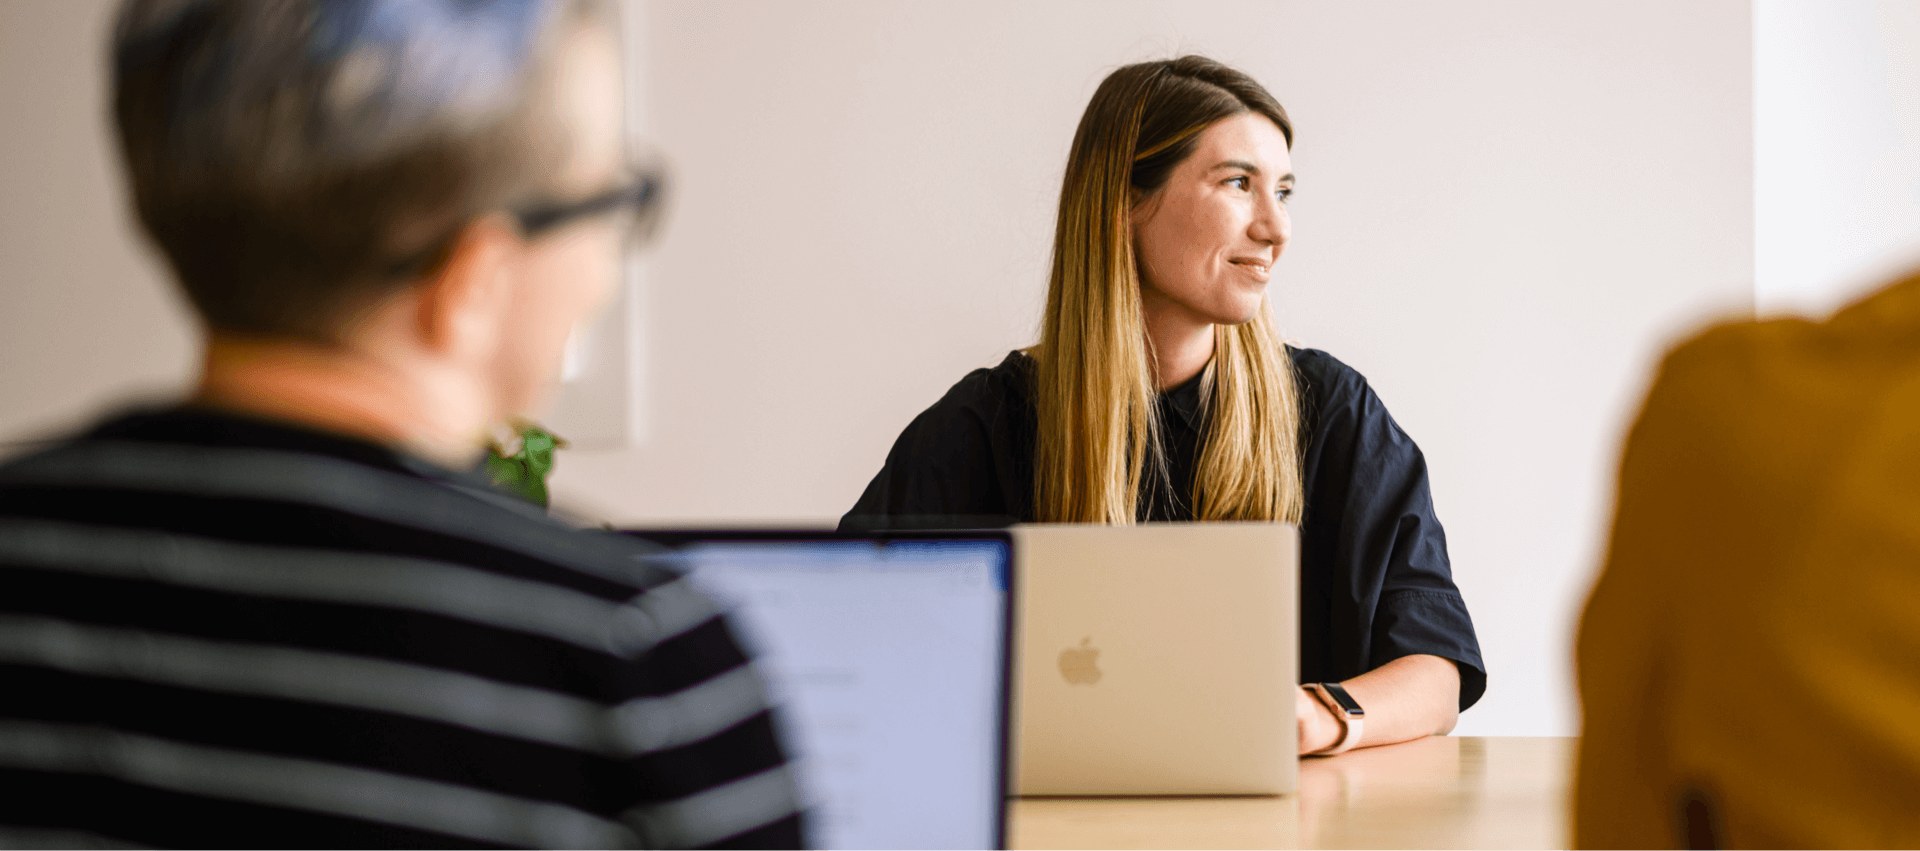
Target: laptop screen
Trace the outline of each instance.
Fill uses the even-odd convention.
[[[696,584],[730,610],[736,631],[762,671],[807,804],[810,844],[827,848],[991,848],[1003,845],[1010,547],[1004,537],[875,541],[838,538],[787,540],[698,536],[680,543],[674,559]]]

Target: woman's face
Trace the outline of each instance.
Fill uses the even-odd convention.
[[[1199,324],[1239,324],[1253,319],[1265,294],[1273,266],[1290,238],[1290,219],[1284,203],[1294,184],[1286,138],[1273,121],[1252,111],[1220,120],[1202,131],[1192,154],[1174,168],[1164,187],[1135,206],[1133,234],[1142,287],[1143,307],[1150,319],[1173,319]]]

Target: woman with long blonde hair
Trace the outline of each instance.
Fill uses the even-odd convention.
[[[1039,343],[969,375],[909,426],[842,526],[855,528],[976,525],[1021,521],[1126,524],[1140,521],[1283,520],[1301,527],[1301,681],[1319,686],[1298,692],[1301,753],[1383,744],[1447,731],[1485,689],[1485,673],[1470,618],[1451,576],[1443,532],[1432,507],[1424,459],[1359,373],[1322,351],[1291,348],[1277,338],[1266,290],[1290,234],[1292,124],[1278,101],[1249,76],[1205,57],[1189,56],[1121,67],[1100,84],[1075,133],[1061,195],[1045,314]],[[1356,743],[1333,712],[1341,687],[1367,714]]]

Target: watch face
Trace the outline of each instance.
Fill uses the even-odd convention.
[[[1364,716],[1364,711],[1360,706],[1339,683],[1322,683],[1321,686],[1334,700],[1346,715],[1360,717]]]

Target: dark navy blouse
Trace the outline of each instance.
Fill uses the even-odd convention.
[[[1471,619],[1451,575],[1443,529],[1434,512],[1424,457],[1358,372],[1323,351],[1288,347],[1301,384],[1305,506],[1301,530],[1301,682],[1343,681],[1406,655],[1431,654],[1455,661],[1461,676],[1460,709],[1467,709],[1485,692],[1486,674]],[[988,525],[1033,521],[1033,449],[1036,425],[1031,386],[1032,360],[1017,350],[994,368],[973,371],[908,426],[892,448],[884,466],[842,522],[842,529]],[[1164,393],[1159,401],[1169,472],[1144,485],[1140,520],[1192,520],[1189,494],[1207,426],[1198,377]]]

